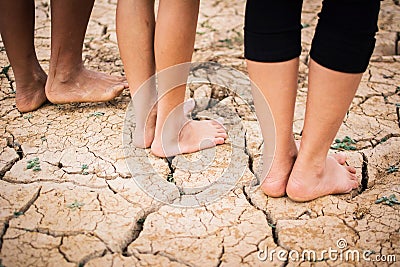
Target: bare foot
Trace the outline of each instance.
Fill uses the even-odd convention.
[[[325,164],[316,164],[309,160],[298,157],[294,166],[287,185],[286,192],[290,199],[299,202],[309,201],[325,195],[349,193],[353,189],[357,188],[359,184],[356,175],[355,176],[356,171],[354,167],[346,166],[340,164],[337,159],[329,155],[326,159]]]
[[[42,70],[27,79],[21,79],[21,76],[16,84],[16,105],[19,111],[23,113],[33,111],[39,108],[42,104],[46,102],[47,100],[45,92],[45,87],[47,76]]]
[[[273,162],[269,172],[266,176],[265,172],[268,171],[263,167],[263,172],[262,177],[266,177],[262,182],[261,187],[262,191],[267,195],[271,197],[283,197],[286,193],[286,189],[289,178],[290,175],[297,156],[300,145],[300,140],[294,141],[293,139],[293,143],[287,148],[282,151],[277,150],[274,156]],[[336,160],[340,165],[344,165],[346,161],[346,156],[340,152],[336,154],[329,155]],[[263,166],[267,166],[265,163],[265,158]]]
[[[147,120],[143,123],[137,119],[136,121],[136,125],[134,131],[133,145],[138,148],[146,148],[150,147],[154,139],[155,131],[157,116],[157,106],[154,106],[150,112],[147,117]]]
[[[140,148],[149,148],[154,140],[156,123],[157,115],[157,106],[154,106],[150,112],[147,116],[146,123],[141,123],[139,119],[136,122],[136,127],[135,127],[133,143],[135,147]],[[195,106],[195,101],[190,97],[184,104],[183,109],[186,117],[189,117]]]
[[[81,102],[104,102],[109,101],[120,95],[124,88],[128,88],[128,85],[124,77],[115,77],[110,75],[87,70],[82,66],[69,73],[58,71],[55,75],[50,73],[46,85],[46,95],[50,102],[57,104],[61,104]]]
[[[151,147],[151,150],[153,154],[159,157],[169,157],[181,154],[191,153],[216,146],[224,143],[227,136],[226,130],[224,128],[221,123],[215,120],[206,120],[202,121],[188,120],[182,127],[178,133],[178,137],[170,137],[168,141],[161,142],[161,137],[155,139]]]
[[[293,139],[292,145],[291,143],[287,149],[281,150],[277,149],[275,153],[272,165],[268,174],[264,174],[267,170],[263,167],[263,173],[262,176],[266,178],[262,181],[261,188],[263,192],[267,195],[271,197],[283,197],[286,193],[286,187],[287,183],[298,153],[298,148],[296,144]],[[266,166],[265,159],[264,157],[263,166]]]

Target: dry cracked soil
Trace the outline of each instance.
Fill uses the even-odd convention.
[[[15,82],[2,41],[0,45],[1,86],[0,100],[0,266],[300,266],[400,266],[400,207],[394,198],[400,199],[400,55],[400,7],[398,1],[383,0],[379,22],[380,30],[375,51],[356,96],[332,147],[333,152],[345,149],[349,164],[356,166],[361,186],[351,194],[324,197],[307,203],[295,203],[286,198],[269,198],[258,189],[256,176],[262,142],[247,79],[236,71],[246,73],[243,51],[243,26],[244,0],[202,0],[193,62],[215,62],[210,66],[199,65],[191,73],[191,78],[204,77],[206,83],[189,85],[188,96],[195,97],[197,105],[192,115],[197,118],[222,116],[229,131],[229,142],[205,153],[175,157],[169,161],[151,156],[147,151],[129,150],[129,141],[122,142],[130,116],[125,120],[125,112],[129,107],[130,97],[127,91],[113,101],[97,104],[45,105],[37,111],[21,114],[15,107]],[[116,0],[98,0],[95,4],[85,40],[83,57],[88,68],[115,75],[124,75],[116,41],[115,18]],[[307,91],[307,69],[308,53],[321,1],[311,0],[304,3],[302,21],[304,25],[298,96],[294,123],[296,138],[300,138]],[[36,44],[38,57],[44,69],[48,71],[50,40],[49,2],[40,0],[36,2]],[[278,251],[300,252],[311,249],[319,255],[328,248],[345,254],[351,250],[362,252],[361,259],[335,259],[326,255],[315,258],[296,259],[294,253],[286,260],[278,258]],[[210,189],[209,184],[218,184],[227,192],[221,197],[215,197],[215,188]],[[233,90],[227,90],[233,76],[239,86]]]

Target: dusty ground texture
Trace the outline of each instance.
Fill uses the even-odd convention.
[[[223,116],[231,138],[228,143],[213,150],[213,157],[199,154],[176,158],[170,162],[143,154],[125,153],[122,142],[125,114],[130,98],[127,92],[113,101],[101,104],[47,105],[34,112],[22,115],[15,107],[15,81],[1,42],[0,47],[1,84],[0,103],[0,266],[264,266],[338,266],[345,262],[330,260],[326,257],[315,262],[286,260],[260,261],[257,257],[261,249],[292,250],[312,249],[318,252],[331,248],[338,249],[336,241],[344,237],[347,243],[346,249],[373,251],[372,258],[379,254],[397,256],[397,263],[365,262],[348,261],[344,266],[400,266],[400,205],[375,204],[376,199],[394,194],[400,200],[400,134],[399,115],[400,93],[400,58],[399,54],[400,8],[398,1],[384,0],[382,6],[376,51],[364,76],[356,97],[337,137],[341,141],[348,135],[355,143],[340,142],[332,146],[348,148],[349,163],[357,166],[361,187],[348,195],[324,197],[308,203],[294,203],[286,198],[274,199],[265,196],[253,187],[262,143],[259,128],[252,111],[252,100],[246,80],[239,76],[236,82],[244,84],[232,92],[221,86],[191,86],[190,95],[196,98],[198,104],[193,117]],[[199,68],[193,75],[206,74],[208,81],[225,84],[234,73],[217,71],[224,65],[245,72],[242,42],[244,0],[230,1],[210,0],[202,2],[194,57],[195,61],[217,61],[214,71]],[[124,75],[117,48],[114,19],[116,0],[98,0],[95,5],[84,46],[84,59],[89,68],[117,75]],[[307,55],[321,1],[305,1],[303,17],[303,49],[295,123],[296,138],[301,133],[307,88]],[[44,68],[48,70],[50,38],[49,3],[44,0],[36,1],[36,41],[38,57]],[[231,168],[231,164],[239,164],[239,172],[226,177],[243,176],[239,181],[227,181],[225,189],[232,189],[228,194],[208,205],[201,204],[214,193],[206,190],[207,185],[223,175],[225,168]],[[134,179],[139,177],[144,181],[163,180],[165,185],[151,188],[152,192],[161,192],[157,201],[150,197],[139,188]],[[189,161],[204,167],[199,171],[188,171],[186,165]],[[179,207],[197,200],[201,207],[185,209]],[[125,159],[132,160],[130,172]]]

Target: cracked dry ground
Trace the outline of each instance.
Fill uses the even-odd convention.
[[[257,252],[266,248],[292,250],[313,249],[319,251],[336,247],[337,239],[345,238],[350,249],[372,250],[379,254],[394,255],[400,260],[400,234],[399,205],[374,204],[378,198],[394,194],[400,199],[400,174],[395,167],[400,167],[400,139],[399,112],[395,105],[400,103],[400,57],[395,55],[399,50],[400,8],[394,1],[384,0],[382,4],[377,48],[348,114],[337,136],[341,140],[349,135],[356,143],[348,145],[349,164],[356,165],[362,186],[352,194],[324,197],[308,203],[295,203],[285,198],[268,198],[252,186],[260,157],[261,135],[254,114],[248,82],[239,75],[234,82],[240,85],[235,94],[220,86],[194,85],[187,91],[198,101],[193,117],[222,116],[229,130],[230,142],[215,149],[215,158],[203,161],[199,153],[174,159],[172,163],[153,157],[145,164],[144,158],[137,158],[133,176],[127,168],[121,139],[126,110],[130,99],[127,91],[113,101],[101,104],[46,105],[37,111],[26,114],[19,113],[15,106],[15,81],[4,50],[4,44],[0,43],[1,88],[0,167],[0,266],[273,266],[327,266],[342,265],[341,261],[324,260],[317,262],[280,261],[275,257],[273,262],[257,260]],[[192,73],[193,78],[202,73],[212,82],[228,83],[233,74],[223,70],[218,63],[245,72],[242,43],[244,1],[211,1],[202,1],[194,57],[194,61],[217,61],[212,69],[199,68]],[[90,68],[117,75],[124,75],[116,43],[114,16],[116,0],[98,0],[95,5],[84,46],[85,63]],[[242,178],[227,195],[208,205],[186,209],[153,200],[138,187],[133,178],[147,172],[150,181],[157,175],[168,181],[166,186],[157,188],[169,203],[182,204],[189,198],[204,193],[201,186],[214,181],[232,163],[244,162]],[[295,121],[296,138],[300,137],[307,90],[307,56],[321,1],[309,0],[304,5],[303,22],[306,26],[303,30],[303,47]],[[44,68],[48,69],[50,40],[49,6],[46,0],[36,1],[36,43],[38,56]],[[185,160],[191,160],[204,167],[200,172],[189,172],[178,165]],[[345,265],[370,266],[395,265],[400,263],[350,262]],[[152,164],[154,172],[149,174],[146,164]],[[35,162],[27,162],[37,157],[40,169]]]

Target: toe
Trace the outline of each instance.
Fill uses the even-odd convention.
[[[220,133],[218,133],[214,136],[218,138],[222,138],[226,139],[227,138],[227,134],[224,132]]]
[[[356,169],[352,166],[345,166],[346,170],[352,174],[356,174]]]
[[[351,179],[358,182],[358,179],[356,175],[355,174],[351,174],[350,177]]]
[[[210,121],[212,126],[217,127],[221,127],[221,124],[216,120],[212,120]]]
[[[220,137],[216,138],[215,137],[214,142],[217,146],[218,145],[224,144],[225,140],[224,138]]]
[[[118,83],[110,87],[110,89],[109,89],[115,97],[120,95],[125,88],[125,85],[122,83]]]
[[[212,126],[218,128],[225,129],[224,125],[223,124],[224,119],[221,117],[220,117],[217,119],[210,120]]]
[[[346,162],[347,157],[342,153],[335,153],[337,154],[333,154],[332,157],[336,159],[336,160],[339,164],[344,165]]]
[[[344,190],[341,192],[339,193],[343,193],[345,194],[349,193],[353,190],[357,188],[358,188],[358,182],[353,180],[350,180],[348,184],[347,185],[346,190]]]
[[[114,76],[110,76],[112,77],[118,82],[125,85],[129,85],[128,84],[126,77]]]
[[[197,151],[206,149],[211,148],[216,146],[218,144],[215,141],[215,139],[211,139],[207,138],[207,139],[202,140],[200,144],[199,143],[199,147],[198,150],[195,151]],[[185,148],[184,150],[186,151]]]
[[[358,181],[354,181],[353,179],[352,184],[352,189],[354,189],[358,188],[359,184]]]

